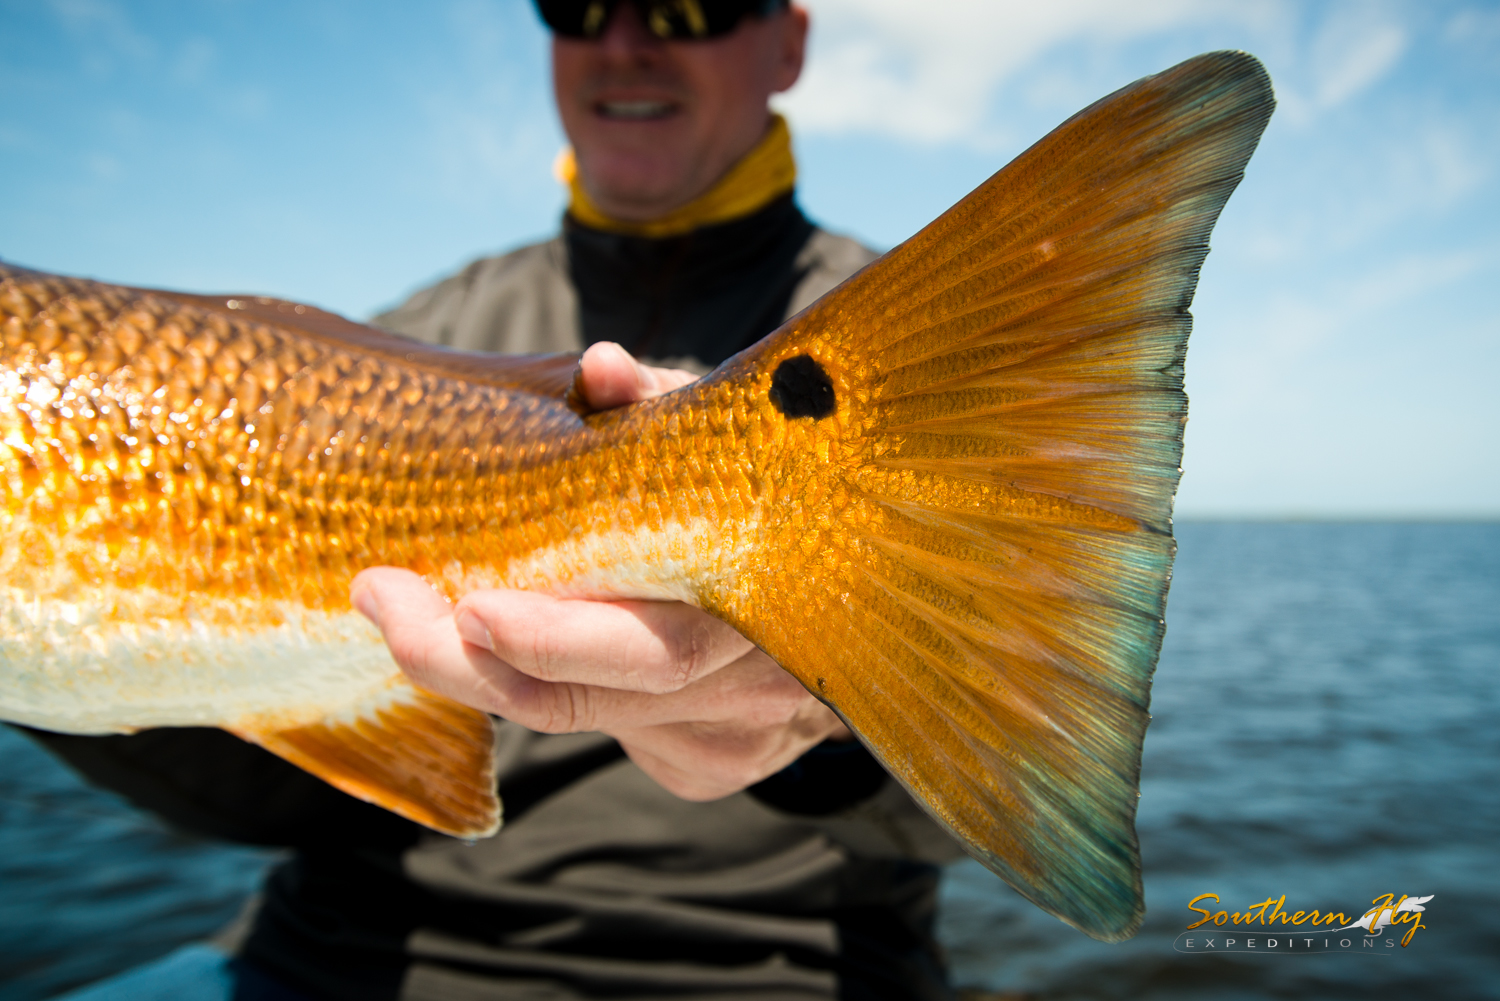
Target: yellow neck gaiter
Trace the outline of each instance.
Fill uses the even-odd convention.
[[[570,188],[571,200],[568,211],[576,221],[590,228],[613,233],[654,238],[674,236],[702,227],[725,222],[751,214],[795,188],[796,170],[787,123],[780,114],[773,114],[771,124],[764,137],[703,195],[659,218],[642,222],[627,222],[609,217],[594,204],[582,186],[572,148],[567,146],[559,155],[554,169],[558,179]]]

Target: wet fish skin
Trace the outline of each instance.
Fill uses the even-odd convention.
[[[693,385],[631,408],[581,416],[565,399],[572,359],[502,359],[420,346],[293,303],[130,289],[0,268],[0,717],[70,732],[108,732],[155,725],[217,724],[258,742],[347,790],[456,835],[479,836],[498,824],[486,717],[405,684],[374,631],[347,603],[352,574],[378,563],[414,568],[451,596],[479,587],[528,587],[571,596],[687,600],[730,622],[835,709],[900,781],[981,860],[1036,903],[1100,939],[1128,937],[1143,916],[1134,818],[1140,755],[1173,551],[1169,516],[1180,467],[1187,312],[1214,220],[1242,173],[1274,103],[1264,69],[1243,53],[1211,53],[1130,86],[1078,113],[934,223],[764,340]]]
[[[336,330],[337,319],[280,302],[229,299],[218,311],[188,298],[8,270],[0,301],[6,311],[1,431],[10,504],[2,572],[8,588],[32,601],[95,605],[93,634],[132,644],[142,622],[190,623],[235,634],[296,628],[309,639],[331,629],[335,647],[375,633],[349,612],[348,585],[357,570],[374,565],[410,566],[452,597],[480,587],[534,588],[573,597],[680,600],[727,609],[742,606],[744,591],[726,583],[765,574],[764,537],[795,530],[803,515],[776,498],[818,499],[823,491],[805,469],[805,453],[826,455],[840,422],[790,424],[752,395],[758,390],[721,376],[657,401],[583,420],[558,397],[486,381],[505,369],[504,360],[432,350],[368,330],[358,332],[377,352],[258,318],[297,309]],[[114,726],[122,704],[113,697],[90,707],[71,691],[60,715],[30,721],[51,727]],[[186,725],[220,721],[190,709],[131,724]],[[420,365],[429,356],[473,373],[469,381]]]

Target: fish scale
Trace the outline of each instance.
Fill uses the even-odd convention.
[[[293,302],[124,288],[0,265],[0,717],[71,732],[116,732],[161,725],[217,725],[258,743],[349,792],[454,836],[482,837],[499,827],[489,717],[410,686],[348,596],[354,573],[382,563],[414,569],[450,598],[483,587],[528,588],[568,597],[685,600],[729,622],[835,710],[882,763],[972,854],[1038,905],[1099,939],[1127,938],[1144,916],[1134,820],[1142,745],[1172,563],[1171,505],[1180,472],[1188,311],[1211,231],[1275,105],[1264,69],[1244,53],[1210,53],[1128,86],[1075,115],[911,239],[694,384],[632,407],[590,413],[571,388],[575,357],[496,357],[419,345]]]

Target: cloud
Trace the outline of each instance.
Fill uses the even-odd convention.
[[[1407,35],[1399,26],[1389,23],[1372,23],[1365,19],[1342,18],[1330,22],[1323,30],[1314,48],[1314,62],[1319,68],[1315,94],[1316,105],[1324,109],[1336,107],[1375,83],[1393,68],[1407,46]]]
[[[103,0],[52,0],[50,6],[54,14],[73,35],[85,43],[85,60],[89,70],[108,77],[120,62],[138,65],[152,63],[156,57],[156,46],[148,36],[137,30],[127,13],[120,5]]]
[[[1259,23],[1280,6],[1270,0],[1140,0],[1126,5],[1113,0],[1058,0],[1048,3],[999,3],[989,0],[812,0],[813,30],[808,68],[801,83],[778,103],[804,134],[876,134],[924,144],[973,139],[982,133],[997,90],[1061,44],[1078,41],[1115,43],[1194,25],[1218,22]]]
[[[1450,42],[1470,45],[1492,51],[1492,47],[1500,42],[1500,8],[1489,7],[1483,8],[1474,8],[1470,7],[1457,13],[1450,18],[1445,30],[1445,35]]]
[[[221,94],[219,104],[228,113],[242,120],[249,121],[265,121],[271,117],[272,101],[270,93],[265,87],[257,85],[239,86]]]
[[[1441,209],[1449,207],[1476,190],[1489,176],[1493,168],[1492,158],[1477,150],[1470,136],[1455,125],[1439,122],[1431,125],[1409,150],[1409,173],[1401,181],[1427,194],[1426,202],[1428,207]]]
[[[1219,406],[1254,413],[1285,390],[1288,372],[1337,371],[1342,377],[1368,362],[1368,358],[1429,337],[1431,332],[1392,328],[1390,318],[1493,266],[1493,253],[1486,248],[1460,250],[1383,259],[1345,280],[1321,280],[1315,289],[1270,294],[1260,306],[1198,317],[1216,332],[1212,344],[1203,343],[1194,361],[1208,362],[1219,378],[1206,378],[1201,366],[1195,374],[1196,393],[1208,382]]]
[[[1192,401],[1180,512],[1234,516],[1300,512],[1407,516],[1415,513],[1494,514],[1498,466],[1487,459],[1496,410],[1486,380],[1496,361],[1494,322],[1472,296],[1497,274],[1494,248],[1481,246],[1458,251],[1386,257],[1342,281],[1313,278],[1313,287],[1281,294],[1269,289],[1262,303],[1241,299],[1200,310],[1188,367],[1188,391]]]
[[[1278,103],[1285,117],[1298,126],[1308,126],[1326,112],[1339,108],[1381,81],[1394,70],[1410,46],[1411,36],[1392,10],[1376,4],[1362,3],[1337,7],[1314,32],[1294,73],[1277,81]]]
[[[117,158],[107,154],[95,152],[87,155],[88,169],[98,180],[110,181],[119,177],[121,173],[121,166]]]
[[[201,37],[192,37],[185,42],[177,56],[173,69],[174,76],[184,84],[199,84],[204,80],[217,58],[217,48],[211,40]]]
[[[10,123],[0,123],[0,149],[33,152],[42,146],[35,135]]]

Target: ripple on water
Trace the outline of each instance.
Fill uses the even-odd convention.
[[[0,941],[0,1001],[33,1001],[153,959],[181,944],[210,935],[233,918],[276,853],[183,836],[112,794],[86,786],[76,775],[12,727],[0,726]]]

